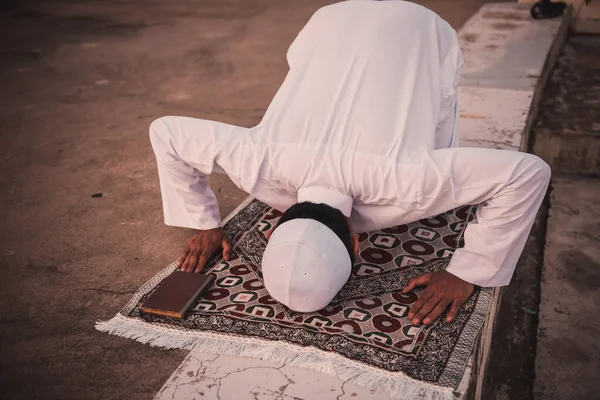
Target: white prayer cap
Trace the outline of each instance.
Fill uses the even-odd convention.
[[[313,312],[326,307],[347,281],[350,275],[352,266],[350,257],[347,249],[339,237],[327,226],[313,219],[298,218],[283,223],[274,230],[264,253],[262,261],[262,270],[265,286],[271,297],[295,311],[302,312]]]

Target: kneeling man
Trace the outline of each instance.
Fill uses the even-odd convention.
[[[455,31],[436,14],[418,5],[402,1],[348,1],[318,9],[294,41],[287,52],[289,72],[259,125],[249,129],[211,121],[180,117],[163,117],[151,123],[150,136],[157,159],[166,224],[197,229],[178,263],[184,271],[201,271],[210,255],[221,247],[227,260],[232,248],[222,229],[217,200],[208,183],[211,173],[226,173],[237,186],[284,214],[272,233],[261,264],[266,288],[272,297],[295,311],[308,312],[324,308],[347,281],[358,246],[356,233],[377,230],[433,216],[466,204],[479,204],[476,221],[469,224],[464,232],[465,246],[455,251],[447,270],[426,274],[410,281],[405,292],[420,286],[428,287],[408,314],[414,324],[431,323],[450,307],[446,321],[451,321],[476,285],[487,287],[508,285],[547,187],[551,173],[547,164],[535,156],[520,152],[458,147],[457,81],[462,61]]]

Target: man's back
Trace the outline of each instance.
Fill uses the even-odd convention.
[[[416,203],[421,190],[420,165],[424,155],[435,147],[436,133],[441,117],[450,115],[448,110],[443,110],[443,98],[450,97],[454,100],[448,104],[454,120],[456,74],[459,67],[460,52],[454,30],[434,13],[418,5],[402,1],[350,1],[327,6],[316,12],[289,48],[288,55],[290,71],[267,111],[261,123],[244,136],[244,156],[250,160],[244,165],[258,165],[258,168],[241,168],[241,187],[263,201],[269,201],[283,210],[300,199],[318,202],[328,202],[349,213],[349,207],[372,204],[397,206]],[[422,212],[411,206],[396,215],[396,221],[421,218]],[[453,135],[452,125],[447,136]]]
[[[447,71],[442,71],[442,64],[449,51],[454,48],[458,49],[454,30],[434,13],[419,5],[402,1],[349,1],[321,8],[311,19],[288,50],[289,74],[270,106],[253,139],[262,143],[324,144],[406,161],[416,158],[421,151],[434,148],[434,138],[440,110],[440,102],[445,90],[443,80],[454,79],[456,64],[450,65]],[[444,79],[443,72],[452,76]]]

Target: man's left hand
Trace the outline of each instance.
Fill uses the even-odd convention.
[[[407,285],[403,290],[403,293],[407,293],[420,286],[426,286],[426,289],[412,307],[408,315],[409,318],[413,324],[417,325],[421,323],[429,324],[435,321],[450,305],[450,310],[446,318],[446,322],[451,322],[456,316],[460,308],[472,293],[474,289],[474,285],[463,280],[444,270],[425,274],[415,278],[410,279]]]

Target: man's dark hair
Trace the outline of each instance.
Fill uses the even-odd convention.
[[[354,264],[355,260],[350,229],[348,222],[342,212],[337,209],[322,203],[320,204],[309,202],[302,202],[294,205],[287,209],[280,218],[275,229],[283,223],[291,220],[300,218],[309,219],[313,219],[323,224],[333,231],[340,239],[348,251],[352,264]]]

